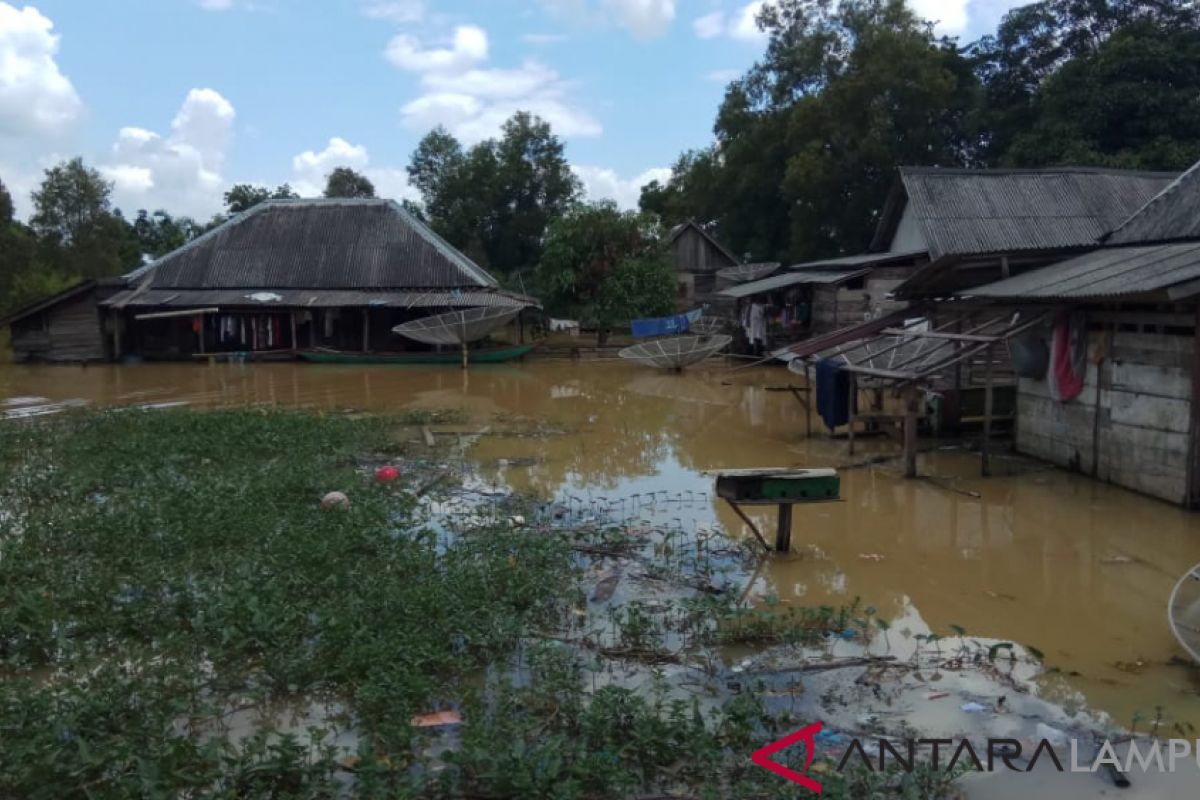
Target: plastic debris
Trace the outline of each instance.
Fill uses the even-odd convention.
[[[453,710],[447,710],[420,715],[413,717],[410,721],[410,725],[414,727],[437,727],[451,725],[462,724],[462,719],[460,713]]]
[[[848,628],[843,630],[840,635],[842,639],[847,640],[852,640],[857,637],[858,633],[854,629]]]
[[[509,518],[508,523],[510,528],[524,527],[526,523],[525,517],[521,515],[514,515]]]
[[[814,736],[815,741],[830,745],[837,745],[849,742],[849,737],[829,729],[823,729]]]
[[[949,692],[934,692],[926,695],[926,700],[933,701],[945,698],[949,696]]]
[[[324,510],[339,508],[344,510],[350,508],[350,501],[348,497],[345,493],[338,491],[333,491],[326,494],[321,501],[321,508]]]
[[[973,713],[980,713],[986,711],[986,707],[978,703],[973,702],[969,702],[962,705],[961,707],[964,712]]]
[[[860,553],[857,557],[861,560],[875,562],[882,562],[885,558],[883,555],[874,553]]]
[[[400,476],[400,471],[395,466],[387,465],[377,469],[374,474],[377,481],[381,483],[389,483],[397,480]]]

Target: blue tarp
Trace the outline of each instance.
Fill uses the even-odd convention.
[[[699,319],[703,313],[702,309],[695,309],[686,313],[667,317],[636,320],[631,322],[632,335],[637,338],[645,338],[680,334],[685,333],[690,329],[691,323]]]

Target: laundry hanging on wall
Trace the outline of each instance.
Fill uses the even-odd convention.
[[[841,363],[833,359],[823,359],[817,363],[815,371],[817,412],[831,432],[839,427],[849,423],[851,396],[849,373],[843,369]],[[853,397],[854,411],[857,412],[857,397]]]
[[[1069,402],[1081,394],[1086,378],[1088,339],[1086,316],[1083,312],[1062,312],[1056,319],[1050,351],[1050,363],[1047,376],[1051,398],[1059,402]]]

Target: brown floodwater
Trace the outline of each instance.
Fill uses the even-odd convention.
[[[978,477],[978,457],[949,445],[921,457],[921,472],[936,480],[903,480],[894,462],[842,471],[843,503],[796,507],[792,556],[764,559],[747,597],[756,602],[845,604],[857,598],[894,622],[893,637],[966,628],[967,636],[1010,641],[1039,649],[1055,671],[1041,680],[1048,698],[1109,713],[1117,725],[1129,726],[1135,715],[1153,719],[1159,706],[1166,721],[1200,725],[1200,684],[1193,669],[1171,661],[1183,655],[1166,626],[1166,602],[1175,580],[1200,559],[1200,515],[1028,460],[999,458],[996,478]],[[751,535],[733,512],[713,498],[709,469],[764,466],[836,467],[896,449],[888,440],[866,440],[852,459],[845,443],[820,434],[806,438],[803,409],[790,393],[766,390],[790,381],[783,369],[757,368],[730,371],[720,365],[675,376],[619,362],[547,362],[461,369],[435,367],[348,367],[292,364],[212,365],[179,364],[77,367],[0,366],[0,419],[48,413],[74,406],[223,407],[258,405],[387,412],[418,408],[464,408],[471,418],[462,431],[481,433],[469,451],[483,481],[556,499],[586,514],[590,508],[695,534],[724,529],[739,537]],[[772,536],[769,513],[757,517]]]

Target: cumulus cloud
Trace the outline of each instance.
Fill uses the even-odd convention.
[[[18,8],[0,1],[0,134],[14,137],[57,134],[80,116],[83,110],[83,105],[72,84],[60,70],[55,60],[59,45],[59,37],[53,33],[53,22],[33,7]]]
[[[742,72],[736,69],[720,69],[706,73],[705,78],[710,81],[718,83],[727,84],[741,77]]]
[[[576,165],[571,168],[583,185],[589,200],[613,200],[623,209],[637,209],[642,187],[655,180],[666,182],[671,177],[671,170],[667,168],[651,168],[629,179],[622,179],[615,170],[594,166],[582,166]]]
[[[602,128],[595,119],[572,103],[569,96],[572,85],[551,68],[537,61],[528,60],[515,68],[487,67],[489,49],[486,31],[474,26],[459,26],[450,41],[443,46],[426,46],[414,36],[403,34],[394,37],[385,51],[385,58],[395,66],[418,76],[423,93],[402,107],[401,112],[406,126],[421,132],[440,124],[468,143],[477,142],[495,134],[506,119],[519,110],[529,111],[548,121],[559,134],[567,136],[597,136]]]
[[[577,0],[542,0],[542,5],[556,15],[590,27],[599,27],[613,22],[639,39],[651,39],[662,35],[668,30],[676,15],[676,0]]]
[[[693,22],[693,29],[697,37],[703,39],[712,39],[721,36],[725,31],[725,14],[721,11],[716,11],[697,18]]]
[[[114,201],[129,213],[140,208],[154,209],[165,208],[173,213],[189,215],[203,219],[220,210],[225,183],[222,173],[231,138],[235,114],[234,108],[218,91],[203,88],[191,90],[172,121],[169,133],[165,136],[154,131],[133,126],[121,128],[108,158],[98,168],[114,185]]]
[[[308,150],[294,157],[292,187],[303,197],[315,197],[323,194],[328,174],[338,167],[347,167],[365,175],[373,183],[378,197],[397,200],[406,199],[417,199],[418,194],[409,183],[406,170],[394,168],[372,168],[366,146],[352,144],[341,137],[332,137],[322,151]]]
[[[197,4],[202,8],[206,10],[222,11],[232,8],[235,4],[235,0],[197,0]]]

